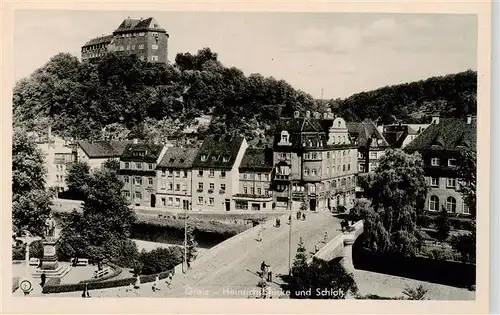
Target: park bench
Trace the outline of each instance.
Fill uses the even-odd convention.
[[[94,275],[93,277],[97,279],[101,278],[110,274],[112,270],[110,270],[112,269],[108,266],[103,269],[94,271]]]
[[[30,258],[29,263],[30,266],[38,266],[40,264],[40,260],[37,258]]]

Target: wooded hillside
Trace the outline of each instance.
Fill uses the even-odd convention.
[[[427,115],[439,111],[444,116],[464,116],[467,112],[476,112],[476,72],[470,71],[399,85],[385,87],[372,91],[359,93],[342,100],[314,100],[311,95],[295,89],[285,81],[256,74],[246,75],[236,67],[225,67],[208,47],[195,54],[178,54],[173,65],[145,63],[132,56],[110,54],[95,62],[80,62],[76,56],[61,53],[50,59],[47,64],[16,84],[13,93],[14,125],[22,125],[29,130],[42,130],[50,123],[55,134],[83,139],[98,139],[121,136],[150,139],[157,135],[168,137],[178,136],[185,127],[193,123],[195,118],[204,115],[212,115],[212,122],[208,130],[198,130],[201,136],[207,133],[242,133],[253,143],[264,143],[271,135],[280,115],[291,115],[294,110],[321,110],[331,107],[335,113],[349,120],[360,120],[365,118],[391,120],[393,116],[406,122],[416,122],[427,119]]]

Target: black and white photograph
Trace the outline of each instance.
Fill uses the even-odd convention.
[[[13,17],[12,156],[12,264],[12,297],[19,302],[50,298],[173,298],[269,300],[363,300],[476,301],[477,265],[489,269],[487,260],[480,262],[476,250],[476,217],[488,216],[489,207],[479,206],[477,161],[480,150],[477,144],[480,106],[478,94],[478,15],[453,13],[297,12],[122,10],[37,10],[16,10]]]

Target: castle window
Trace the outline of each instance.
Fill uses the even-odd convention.
[[[144,49],[144,45],[143,44],[139,44],[138,47],[138,49],[142,49],[140,50]]]
[[[131,48],[131,50],[135,50],[135,45],[132,45]]]
[[[304,175],[309,176],[309,169],[306,168],[304,171]]]
[[[203,154],[202,156],[201,154],[201,161],[206,161],[207,159],[207,155]]]
[[[282,131],[281,134],[281,143],[288,143],[289,141],[289,133],[286,131]]]
[[[154,61],[158,61],[158,56],[151,56],[151,60]]]
[[[439,178],[437,177],[431,177],[430,180],[430,186],[434,187],[438,187],[439,185]]]
[[[153,50],[158,50],[158,45],[157,44],[153,44],[152,47]]]
[[[447,187],[450,188],[454,188],[456,185],[456,180],[453,178],[448,178],[447,181]]]
[[[142,37],[145,36],[145,33],[143,32],[141,32],[137,35]]]

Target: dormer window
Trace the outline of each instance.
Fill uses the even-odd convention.
[[[453,167],[457,165],[456,160],[457,159],[451,158],[449,159],[448,160],[448,165],[449,167]]]
[[[203,162],[207,160],[207,156],[208,155],[205,154],[201,155],[201,161],[203,161]]]
[[[229,156],[223,156],[223,162],[229,162]]]
[[[432,158],[431,161],[431,166],[439,166],[439,158]]]
[[[289,133],[286,131],[282,131],[281,134],[281,139],[280,143],[283,144],[288,144],[289,142]]]

